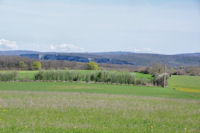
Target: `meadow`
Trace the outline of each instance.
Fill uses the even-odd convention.
[[[169,80],[169,87],[174,88],[181,91],[190,92],[195,92],[200,93],[200,76],[174,76],[176,75],[172,76]]]
[[[165,88],[153,86],[143,86],[97,83],[73,82],[60,82],[32,81],[24,82],[20,81],[16,82],[12,81],[8,82],[0,82],[0,133],[70,133],[86,133],[90,132],[95,133],[156,133],[160,132],[165,133],[195,133],[200,132],[200,93],[183,91],[176,89],[175,83],[179,83],[173,81],[180,77],[172,77],[169,82],[169,87]],[[31,79],[38,71],[21,71],[18,75],[22,78],[20,79],[27,78]],[[136,78],[147,78],[151,79],[151,76],[138,73],[136,73]],[[193,82],[193,89],[200,90],[198,87],[198,82]]]
[[[99,133],[106,132],[104,133],[126,132],[147,133],[152,132],[189,132],[194,133],[200,131],[200,112],[199,108],[200,102],[200,95],[197,93],[190,93],[178,91],[171,88],[150,87],[126,85],[98,84],[75,83],[71,82],[1,82],[0,85],[0,131],[5,133],[10,132],[20,133],[23,132],[34,132],[41,133],[45,132],[49,133],[72,132],[76,133],[81,132],[95,132]]]

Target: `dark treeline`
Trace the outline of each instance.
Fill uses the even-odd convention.
[[[35,59],[25,58],[26,57],[12,56],[0,56],[0,70],[32,70],[31,64],[32,65],[34,61],[36,61]],[[40,61],[42,65],[42,69],[47,69],[45,70],[54,69],[58,70],[61,69],[72,69],[83,70],[87,69],[87,63],[83,63],[73,62],[58,60],[40,60]],[[103,70],[115,70],[120,71],[124,70],[128,71],[132,71],[136,70],[137,67],[136,66],[128,65],[121,65],[109,64],[105,64],[101,63],[103,64],[99,64],[99,68]],[[20,66],[20,62],[24,62],[24,64],[25,64],[23,68]]]
[[[27,58],[15,56],[0,56],[0,70],[30,70],[32,69],[31,65],[32,65],[34,61],[37,61],[34,59]],[[86,69],[86,67],[87,67],[85,63],[70,62],[66,61],[49,60],[40,60],[40,61],[42,65],[42,69]],[[20,66],[20,62],[23,61],[25,65],[22,69]]]
[[[128,71],[132,72],[136,71],[138,67],[133,65],[123,65],[109,64],[101,63],[103,64],[98,64],[100,68],[102,68],[104,70],[109,70],[124,71]]]

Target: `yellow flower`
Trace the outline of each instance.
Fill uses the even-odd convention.
[[[25,126],[25,128],[28,128],[28,126]]]
[[[153,126],[151,125],[152,130],[153,128]]]
[[[3,109],[3,112],[7,112],[7,109]]]

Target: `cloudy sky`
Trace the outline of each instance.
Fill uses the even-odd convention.
[[[92,52],[115,51],[121,51],[144,52],[155,53],[172,54],[188,52],[200,52],[200,0],[0,0],[0,50],[30,50],[47,51],[70,52]]]

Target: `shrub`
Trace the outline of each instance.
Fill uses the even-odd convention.
[[[34,80],[44,80],[44,75],[42,71],[41,71],[37,74],[36,74],[34,78],[36,79]],[[44,74],[47,75],[47,74],[48,73]],[[48,80],[47,78],[46,80]],[[49,77],[49,76],[48,75],[48,77]]]
[[[136,81],[136,85],[147,85],[148,81],[145,80],[147,79],[137,79]]]
[[[175,75],[185,75],[185,72],[181,70],[177,70],[172,73],[170,74]]]
[[[42,68],[42,66],[40,62],[38,61],[34,61],[32,65],[31,66],[32,70],[38,70]]]
[[[4,73],[0,73],[0,81],[15,81],[17,77],[17,73],[15,72],[2,72]]]
[[[192,66],[194,67],[189,67],[185,68],[186,73],[192,76],[200,76],[200,67],[196,66]]]
[[[94,62],[89,62],[87,65],[87,69],[90,70],[98,70],[99,68],[98,69],[98,64]]]
[[[25,69],[27,66],[24,61],[19,61],[18,64],[20,69]]]
[[[168,81],[169,75],[166,73],[162,73],[164,74],[155,75],[153,81],[154,85],[159,86],[160,86],[164,87],[168,85]],[[166,83],[164,83],[164,80],[166,76]]]
[[[135,82],[135,76],[133,73],[123,72],[118,73],[118,72],[100,71],[85,72],[77,71],[40,71],[39,73],[35,75],[35,80],[44,80],[67,81],[80,81],[91,82],[89,81],[96,82],[112,83],[127,84],[134,84]]]

